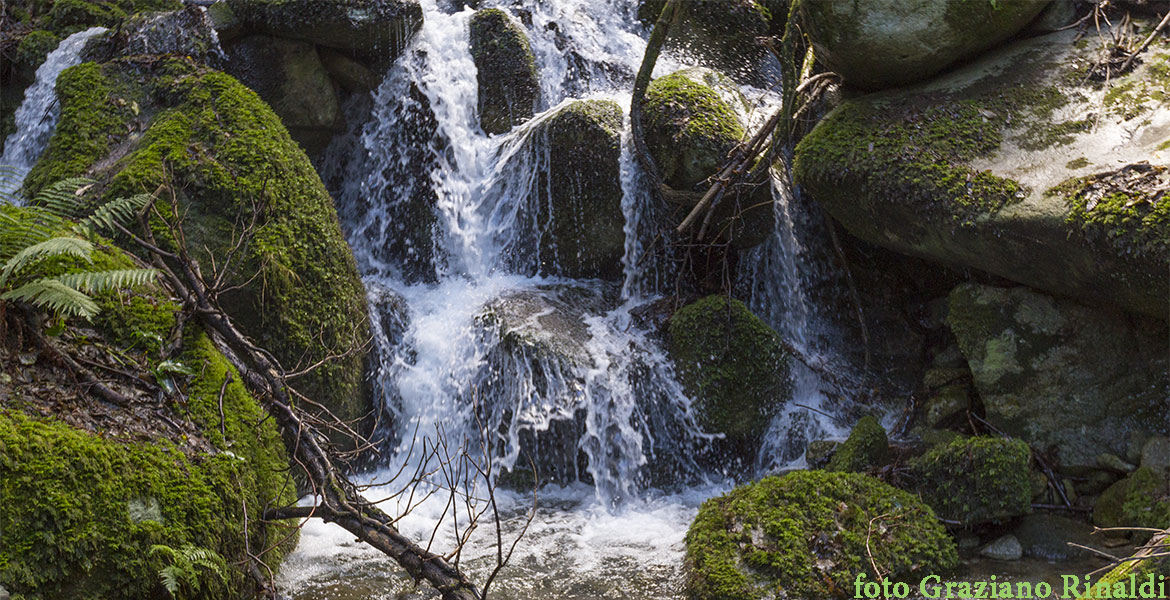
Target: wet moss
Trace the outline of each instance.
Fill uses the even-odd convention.
[[[256,218],[251,240],[241,251],[227,280],[242,287],[220,299],[241,328],[291,369],[335,356],[299,382],[301,391],[322,402],[342,419],[358,419],[368,411],[362,385],[363,355],[358,350],[369,335],[364,293],[351,252],[342,235],[331,199],[309,161],[271,110],[252,92],[228,75],[199,68],[186,60],[170,59],[145,67],[130,62],[86,63],[65,71],[57,88],[63,109],[61,121],[47,151],[26,181],[31,192],[51,181],[88,172],[105,182],[103,193],[106,200],[171,188],[187,212],[185,227],[190,247],[209,250],[211,256],[199,256],[205,265],[220,264],[240,229]],[[119,161],[103,160],[118,147]],[[149,83],[137,87],[128,83],[136,78]]]
[[[1164,201],[1166,190],[1161,181],[1165,167],[1139,163],[1118,170],[1069,179],[1047,191],[1049,195],[1063,197],[1069,205],[1068,225],[1090,240],[1104,240],[1122,255],[1140,258],[1164,258],[1170,255],[1170,240],[1165,233],[1170,225],[1170,203]]]
[[[1065,165],[1066,169],[1073,170],[1079,169],[1089,165],[1089,161],[1084,157],[1079,157],[1070,161]]]
[[[1125,120],[1130,120],[1150,111],[1153,107],[1166,105],[1170,98],[1166,90],[1170,88],[1170,53],[1158,53],[1149,55],[1144,58],[1149,64],[1144,76],[1139,78],[1132,78],[1123,83],[1111,86],[1105,93],[1104,102],[1107,111],[1120,117]]]
[[[781,346],[779,336],[740,302],[720,295],[713,295],[679,309],[671,318],[669,324],[669,352],[684,386],[696,403],[701,423],[707,431],[725,434],[734,451],[747,458],[752,455],[771,415],[786,401],[789,391],[788,358]]]
[[[894,580],[903,580],[918,572],[944,573],[958,565],[955,545],[935,519],[930,509],[914,496],[863,474],[802,471],[779,477],[769,477],[703,503],[686,536],[686,596],[692,600],[752,600],[768,598],[852,598],[853,582],[858,573],[865,573],[874,581],[870,557],[886,569],[885,575]]]
[[[886,432],[876,418],[869,416],[863,418],[855,425],[848,438],[834,453],[826,468],[829,471],[864,472],[884,464],[889,459],[889,446]]]
[[[1031,452],[1027,444],[1020,440],[985,437],[958,438],[935,447],[911,463],[912,476],[916,479],[923,498],[941,518],[972,525],[993,521],[1029,513],[1031,509],[1031,489],[1030,474]]]
[[[661,173],[664,182],[676,189],[688,190],[716,172],[729,152],[744,135],[744,130],[733,109],[711,88],[690,78],[684,71],[656,79],[648,87],[644,103],[646,143]]]

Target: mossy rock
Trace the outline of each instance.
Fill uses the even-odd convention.
[[[889,459],[890,451],[886,432],[876,417],[868,416],[861,419],[854,427],[846,441],[836,450],[826,468],[827,471],[865,472],[885,464]]]
[[[871,564],[882,565],[884,577],[908,581],[918,573],[945,573],[959,564],[955,544],[935,518],[933,511],[914,496],[864,474],[799,471],[780,477],[769,477],[703,503],[686,536],[686,593],[689,600],[763,600],[767,598],[852,598],[857,575],[864,573],[871,581],[878,580]]]
[[[662,196],[674,206],[676,219],[680,222],[699,201],[709,186],[708,179],[718,173],[729,153],[746,134],[739,113],[745,109],[745,102],[736,85],[725,76],[706,68],[690,68],[653,80],[648,88],[644,105],[646,145],[667,187]],[[712,230],[723,240],[729,240],[738,248],[745,249],[758,245],[774,232],[775,221],[770,180],[757,186],[745,185],[729,190],[721,199],[711,222]]]
[[[744,458],[753,457],[770,418],[787,402],[790,391],[788,358],[775,331],[748,310],[740,301],[719,295],[713,295],[683,307],[671,317],[668,327],[670,356],[675,365],[680,382],[694,400],[701,426],[708,432],[724,434],[731,451]]]
[[[956,438],[949,443],[936,446],[911,463],[911,470],[923,498],[941,518],[961,523],[968,526],[1011,518],[1031,512],[1031,482],[1030,477],[1031,451],[1022,440],[987,437]]]
[[[578,278],[615,279],[621,277],[625,240],[620,169],[622,114],[620,106],[609,100],[581,100],[568,104],[540,122],[523,143],[546,144],[548,167],[537,183],[537,192],[532,197],[535,222],[540,230],[531,232],[526,237],[539,244],[529,253],[519,253],[517,268],[524,271]]]
[[[352,255],[341,233],[332,202],[311,164],[269,107],[252,92],[228,75],[200,68],[182,59],[167,59],[145,67],[132,62],[86,63],[62,72],[57,84],[62,110],[61,121],[43,157],[26,178],[26,190],[33,193],[49,182],[85,173],[104,182],[103,194],[110,199],[171,188],[187,211],[185,228],[190,247],[209,250],[222,266],[235,228],[257,216],[251,243],[238,254],[229,281],[242,288],[223,295],[219,300],[243,331],[272,352],[290,370],[327,359],[315,372],[297,382],[298,388],[345,420],[357,420],[369,411],[362,387],[363,355],[353,350],[363,345],[369,328],[363,287]],[[210,256],[199,256],[206,266],[213,264]]]
[[[766,5],[787,4],[783,2],[759,2],[752,0],[688,0],[682,3],[684,10],[683,17],[673,25],[665,46],[668,51],[677,52],[693,57],[701,64],[721,71],[740,81],[757,83],[761,80],[759,66],[768,54],[765,38],[783,27],[787,14],[786,6],[780,8],[781,14],[775,15]],[[638,10],[638,19],[648,26],[653,26],[665,4],[665,0],[642,0]]]
[[[125,17],[139,13],[182,9],[181,0],[53,0],[40,6],[36,12],[43,14],[43,18],[35,20],[57,33],[65,35],[94,26],[114,27]]]
[[[482,129],[487,133],[501,134],[532,117],[540,98],[540,85],[534,56],[524,29],[502,10],[494,8],[478,10],[470,19],[470,37],[471,51],[477,70],[478,94],[478,112]]]
[[[1022,29],[1049,4],[1047,0],[871,0],[866,2],[802,2],[799,6],[805,26],[816,50],[818,60],[829,69],[842,75],[848,85],[869,89],[882,89],[928,78],[953,63],[993,47]]]
[[[1095,60],[1095,46],[1076,43],[1074,32],[1063,32],[1017,42],[930,83],[847,100],[825,117],[797,147],[794,174],[800,184],[855,236],[874,244],[939,263],[974,268],[1053,293],[1116,306],[1164,319],[1170,261],[1164,203],[1149,202],[1163,187],[1154,173],[1144,184],[1126,189],[1124,169],[1147,162],[1153,172],[1170,164],[1170,156],[1157,150],[1168,139],[1158,124],[1170,108],[1158,85],[1138,82],[1162,81],[1170,53],[1162,42],[1152,47],[1137,70],[1113,79],[1113,90],[1131,89],[1140,115],[1103,114],[1099,123],[1090,123],[1084,115],[1099,113],[1110,93],[1086,71]],[[1095,184],[1092,194],[1084,194],[1086,184]],[[1108,175],[1086,182],[1093,173]],[[815,3],[846,7],[850,3]]]
[[[950,292],[947,322],[964,355],[987,419],[1001,430],[1034,446],[1052,451],[1059,469],[1078,476],[1097,468],[1097,456],[1104,452],[1124,456],[1130,440],[1143,440],[1170,420],[1170,407],[1164,403],[1170,380],[1164,348],[1167,343],[1167,328],[1164,322],[1133,316],[1116,309],[1092,308],[1067,299],[1055,298],[1024,287],[1004,288],[965,283]]]
[[[678,190],[690,190],[714,174],[724,162],[729,152],[744,135],[744,128],[736,112],[736,107],[729,101],[726,90],[734,90],[734,86],[720,82],[718,73],[701,69],[687,69],[653,80],[647,89],[644,104],[646,144],[659,169],[664,183]],[[726,92],[721,95],[714,86]]]
[[[1093,523],[1100,527],[1136,527],[1162,529],[1170,527],[1170,479],[1147,467],[1142,467],[1110,487],[1099,497],[1093,511]]]
[[[349,51],[366,60],[384,66],[401,54],[413,33],[422,26],[422,10],[417,0],[225,0],[227,5],[246,31],[306,41],[317,45]]]

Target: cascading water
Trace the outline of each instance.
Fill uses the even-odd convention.
[[[0,164],[13,169],[13,176],[0,179],[0,192],[12,194],[19,190],[27,173],[35,164],[45,149],[59,118],[60,110],[56,99],[55,86],[58,75],[64,70],[81,62],[81,54],[89,39],[106,31],[104,27],[94,27],[71,35],[65,39],[49,54],[36,72],[34,83],[27,88],[22,103],[15,112],[16,130],[5,139]]]
[[[628,109],[629,89],[645,48],[644,31],[634,18],[634,3],[611,0],[527,1],[506,6],[527,28],[541,74],[543,112],[507,135],[487,136],[478,127],[476,71],[467,40],[471,10],[445,12],[432,0],[423,0],[424,25],[369,101],[355,101],[350,108],[352,131],[334,142],[319,168],[331,188],[368,289],[378,361],[375,376],[387,438],[386,468],[370,476],[372,497],[395,488],[394,473],[413,473],[421,436],[488,444],[500,469],[523,476],[533,455],[556,484],[544,487],[534,521],[502,586],[507,597],[597,598],[618,586],[648,598],[677,598],[683,535],[699,501],[728,488],[728,478],[699,466],[712,437],[697,427],[690,405],[657,341],[639,323],[636,308],[657,298],[668,284],[666,269],[646,254],[660,223],[623,132],[620,165],[625,241],[622,285],[549,276],[540,243],[550,226],[538,217],[550,152],[540,126],[568,101],[581,97],[613,99]],[[404,589],[404,584],[373,565],[384,559],[342,543],[337,528],[310,522],[284,573],[284,589],[313,598],[328,588],[358,597]],[[427,539],[450,513],[448,507],[397,502],[412,513],[399,523],[404,532]],[[529,494],[498,491],[505,531],[515,534],[524,524]],[[781,230],[758,268],[795,260],[792,247],[780,245]],[[476,548],[474,535],[465,560],[472,571],[491,560],[493,539]],[[782,323],[797,302],[761,302]],[[668,73],[680,66],[664,56],[655,71]],[[773,96],[749,120],[762,121]],[[767,92],[744,90],[757,99]]]

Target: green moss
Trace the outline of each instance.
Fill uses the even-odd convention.
[[[668,326],[670,355],[677,369],[680,380],[697,405],[701,424],[707,431],[725,434],[735,450],[743,456],[751,456],[770,416],[783,404],[789,391],[787,356],[782,349],[778,335],[737,300],[715,294],[681,308],[672,316]]]
[[[234,565],[245,560],[244,548],[267,548],[290,534],[286,526],[258,525],[263,507],[295,500],[292,488],[286,484],[284,454],[270,423],[262,423],[255,403],[245,394],[225,401],[225,412],[231,416],[233,451],[190,458],[169,442],[124,443],[79,430],[55,421],[30,418],[10,409],[0,409],[0,463],[5,475],[0,481],[0,581],[9,591],[30,598],[90,597],[154,598],[165,597],[157,573],[165,564],[148,552],[155,543],[176,548],[191,545],[212,550]],[[251,587],[241,570],[232,567],[223,581],[208,576],[198,598],[222,598]],[[274,569],[290,545],[284,542],[264,559]],[[245,504],[251,529],[245,532]],[[206,403],[217,399],[205,396],[200,401]]]
[[[911,468],[922,495],[940,517],[970,525],[988,522],[1029,513],[1031,509],[1031,490],[1030,475],[1031,451],[1023,441],[1003,438],[974,437],[957,439],[947,444],[937,446],[912,462]]]
[[[864,189],[864,201],[877,205],[889,202],[908,203],[939,219],[951,218],[956,225],[973,224],[982,214],[996,211],[1023,198],[1027,192],[1018,182],[973,169],[961,163],[995,152],[1003,141],[999,113],[974,100],[962,100],[954,103],[917,108],[898,108],[859,101],[846,102],[831,113],[797,146],[795,172],[797,180],[816,189],[848,190],[853,195]]]
[[[911,494],[893,488],[865,474],[806,471],[761,480],[704,503],[686,535],[687,596],[692,600],[754,600],[768,598],[852,598],[853,582],[858,573],[865,573],[874,580],[869,553],[891,579],[901,580],[919,572],[944,573],[958,563],[955,545],[936,521],[931,510]]]
[[[1143,163],[1124,167],[1116,171],[1071,178],[1047,191],[1048,195],[1063,196],[1069,204],[1068,223],[1090,240],[1104,240],[1122,255],[1140,257],[1165,257],[1170,255],[1170,240],[1165,233],[1170,225],[1170,203],[1163,201],[1163,185],[1159,182],[1166,168]]]
[[[688,190],[716,172],[729,152],[745,134],[734,111],[713,89],[689,78],[685,71],[656,79],[648,86],[644,103],[646,143],[660,170],[664,181],[676,189]]]
[[[1112,86],[1105,92],[1104,103],[1107,110],[1125,120],[1133,119],[1156,106],[1164,106],[1170,99],[1170,94],[1165,90],[1170,89],[1170,54],[1160,53],[1145,57],[1149,65],[1143,77],[1132,79]]]
[[[539,99],[540,88],[534,56],[525,33],[503,10],[492,8],[477,11],[470,21],[471,52],[476,65],[479,91],[478,106],[481,126],[487,133],[503,133],[532,117]]]
[[[1163,529],[1170,527],[1170,482],[1149,467],[1142,467],[1128,477],[1127,493],[1121,508],[1123,523],[1127,526]]]
[[[367,411],[362,385],[363,355],[355,350],[365,342],[368,330],[364,293],[352,254],[342,236],[332,202],[310,162],[269,107],[252,92],[228,75],[199,69],[186,60],[170,59],[145,68],[129,62],[87,63],[66,71],[57,88],[63,109],[61,121],[44,157],[28,178],[27,187],[35,190],[49,182],[84,172],[113,150],[114,143],[134,143],[129,154],[114,164],[101,163],[106,200],[172,187],[187,211],[185,230],[192,248],[209,250],[219,261],[201,255],[204,265],[221,264],[234,235],[254,217],[258,220],[249,245],[239,254],[229,281],[244,287],[220,299],[241,328],[291,369],[339,355],[299,382],[301,391],[321,401],[342,419],[357,419]],[[139,139],[127,142],[126,135],[148,116],[154,117]],[[127,83],[135,79],[150,82],[144,87]]]
[[[826,468],[828,471],[864,472],[884,464],[889,459],[889,446],[886,432],[877,419],[871,416],[863,417],[855,426],[848,438],[834,453]]]
[[[17,47],[15,56],[13,61],[14,65],[30,74],[43,62],[47,55],[58,46],[62,38],[56,34],[45,30],[34,30],[23,37]]]
[[[1080,169],[1089,165],[1090,164],[1087,158],[1083,157],[1079,157],[1066,163],[1066,169],[1071,170],[1075,170]]]

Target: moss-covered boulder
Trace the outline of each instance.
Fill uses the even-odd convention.
[[[763,600],[769,598],[854,598],[854,580],[863,573],[873,582],[880,576],[872,571],[874,562],[883,568],[882,575],[898,582],[919,573],[945,573],[959,563],[955,546],[933,514],[918,498],[864,474],[799,471],[780,477],[769,477],[703,503],[686,536],[686,587],[689,600]]]
[[[1166,324],[1130,315],[1120,311],[1088,308],[1069,300],[1057,299],[1023,287],[1005,288],[963,283],[951,292],[947,321],[967,361],[987,419],[1002,431],[1053,452],[1060,469],[1079,474],[1097,467],[1097,456],[1105,451],[1123,457],[1130,442],[1144,440],[1170,420],[1170,409],[1165,400],[1170,383],[1165,352]]]
[[[470,48],[477,70],[478,94],[478,110],[481,127],[485,132],[495,134],[506,133],[513,127],[531,118],[540,100],[540,85],[534,56],[523,28],[501,9],[492,8],[477,11],[470,20]]]
[[[745,0],[688,0],[681,3],[685,11],[683,17],[673,25],[666,43],[666,50],[684,54],[704,65],[727,73],[739,81],[754,82],[759,80],[760,64],[769,53],[764,39],[775,30],[775,22],[783,23],[787,16],[786,2]],[[653,26],[662,10],[666,0],[644,0],[638,8],[638,17],[646,25]],[[767,5],[776,5],[781,14],[774,14]]]
[[[198,591],[184,581],[177,593],[189,598],[253,597],[255,585],[248,572],[251,554],[263,558],[255,567],[275,569],[296,540],[293,525],[263,521],[265,508],[295,503],[296,494],[284,445],[273,421],[244,387],[241,376],[193,321],[178,329],[179,304],[152,284],[93,295],[102,312],[90,321],[70,319],[54,338],[59,351],[89,364],[112,365],[142,381],[158,381],[159,389],[127,383],[112,384],[129,400],[127,408],[108,404],[89,394],[56,361],[26,341],[6,334],[0,357],[0,568],[0,585],[19,598],[107,598],[148,599],[168,597],[159,572],[199,551],[209,559],[190,574],[201,582]],[[88,263],[78,258],[56,258],[39,262],[37,276],[135,267],[127,255],[100,239]],[[181,330],[180,347],[164,358],[162,347]],[[6,216],[20,217],[19,209],[6,208]]]
[[[1142,467],[1105,490],[1098,499],[1093,509],[1093,523],[1100,527],[1137,527],[1161,529],[1170,527],[1170,478],[1147,467]]]
[[[830,471],[864,472],[883,465],[889,460],[890,452],[886,431],[875,417],[868,416],[861,419],[854,427],[846,441],[837,449],[825,468]]]
[[[202,63],[218,60],[221,51],[213,23],[204,9],[194,6],[190,6],[181,10],[164,12],[154,12],[135,15],[124,20],[111,35],[111,55],[120,56],[151,55],[177,55],[190,57]]]
[[[615,102],[602,100],[582,100],[566,105],[534,126],[522,143],[530,144],[539,161],[547,160],[547,169],[542,172],[534,194],[530,196],[535,231],[524,232],[524,243],[536,245],[530,252],[513,251],[520,270],[578,278],[596,278],[613,279],[621,276],[625,240],[620,169],[622,110]],[[541,158],[542,148],[547,150],[547,158]]]
[[[416,0],[224,0],[245,31],[301,40],[322,46],[345,50],[378,64],[388,64],[403,51],[411,35],[422,25],[422,9]]]
[[[1020,440],[988,437],[957,438],[949,443],[936,446],[911,463],[911,470],[923,499],[932,507],[939,517],[967,525],[973,525],[1001,520],[1030,513],[1032,495],[1030,474],[1031,452],[1027,444]]]
[[[827,116],[796,149],[795,176],[805,189],[853,234],[869,242],[940,263],[976,268],[1040,289],[1165,318],[1165,299],[1170,293],[1170,250],[1165,217],[1170,205],[1150,201],[1164,188],[1159,175],[1170,160],[1159,148],[1169,140],[1163,125],[1170,120],[1161,89],[1169,69],[1170,45],[1155,43],[1137,68],[1124,76],[1113,73],[1109,89],[1088,68],[1097,62],[1097,45],[1077,43],[1073,32],[1063,32],[1019,42],[925,85],[847,100]]]
[[[318,154],[345,125],[337,95],[330,77],[315,46],[306,42],[263,35],[249,35],[225,46],[227,64],[226,71],[260,96],[280,118],[292,137],[312,156]]]
[[[717,174],[731,151],[746,134],[741,114],[744,109],[744,100],[734,83],[722,75],[709,69],[690,68],[653,80],[647,90],[644,105],[644,125],[646,144],[668,189],[662,195],[675,206],[679,222],[698,203],[709,186],[708,178]],[[712,222],[713,228],[740,248],[752,247],[764,241],[774,229],[774,215],[771,200],[772,189],[768,181],[760,185],[730,190],[722,199]]]
[[[801,2],[800,7],[808,33],[817,51],[817,59],[829,69],[841,74],[849,85],[867,89],[882,89],[925,79],[957,61],[993,47],[1022,29],[1049,4],[1048,0],[871,0],[866,2]]]
[[[364,292],[352,255],[341,233],[331,199],[309,161],[268,106],[256,94],[228,75],[203,69],[179,58],[141,64],[126,60],[103,64],[85,63],[61,73],[57,86],[63,116],[44,154],[25,182],[31,192],[64,177],[87,174],[101,181],[106,199],[159,190],[174,194],[187,211],[185,225],[189,246],[210,251],[221,269],[235,233],[255,219],[251,242],[235,255],[226,281],[242,287],[221,295],[220,302],[247,334],[272,352],[290,370],[324,361],[320,368],[297,382],[299,388],[343,419],[356,420],[369,411],[362,388],[363,356],[359,350],[369,334]],[[204,269],[210,269],[212,258],[203,254]]]
[[[719,295],[713,295],[683,307],[672,316],[668,325],[669,353],[675,365],[680,382],[694,400],[701,426],[708,432],[724,434],[731,451],[743,457],[753,456],[770,417],[778,411],[788,399],[790,388],[787,356],[775,331],[748,310],[740,301]]]

